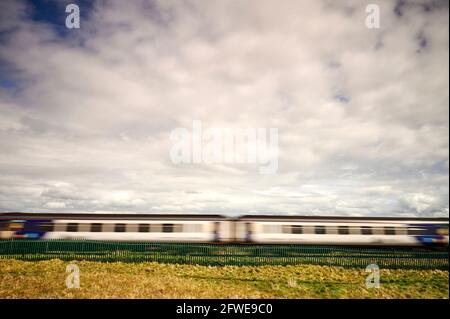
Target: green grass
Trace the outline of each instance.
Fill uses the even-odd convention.
[[[367,288],[365,282],[367,274],[365,269],[310,265],[270,266],[203,266],[152,263],[92,262],[88,261],[70,262],[58,260],[38,261],[33,262],[7,259],[0,261],[0,298],[448,298],[449,290],[448,270],[425,270],[381,269],[380,288]],[[72,262],[80,267],[80,289],[70,289],[65,287],[66,266]]]

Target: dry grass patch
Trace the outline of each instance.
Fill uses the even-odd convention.
[[[65,281],[67,276],[66,266],[71,263],[57,260],[34,262],[11,260],[0,260],[0,298],[448,298],[449,290],[448,271],[434,270],[403,270],[381,269],[381,288],[368,289],[364,283],[368,273],[363,269],[352,269],[337,267],[308,265],[288,266],[201,266],[149,263],[142,263],[70,262],[78,265],[81,272],[79,289],[66,289]]]

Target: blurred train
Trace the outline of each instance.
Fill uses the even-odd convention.
[[[75,239],[115,241],[164,242],[194,242],[233,243],[336,245],[346,245],[365,246],[369,245],[388,246],[437,246],[448,247],[449,241],[448,232],[449,218],[391,218],[369,217],[343,217],[281,216],[253,215],[231,218],[218,215],[178,215],[132,214],[46,214],[24,213],[0,213],[0,239],[20,238],[27,239]]]

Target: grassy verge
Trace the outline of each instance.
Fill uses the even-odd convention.
[[[150,263],[106,263],[82,261],[78,262],[67,262],[55,260],[32,262],[7,259],[0,261],[0,298],[448,298],[449,290],[448,271],[438,270],[417,270],[381,269],[380,288],[367,288],[365,282],[368,273],[363,269],[310,265],[282,266],[202,266]],[[67,289],[65,283],[67,275],[66,266],[71,263],[77,264],[80,269],[80,289]]]

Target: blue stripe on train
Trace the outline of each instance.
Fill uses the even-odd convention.
[[[42,230],[42,228],[38,226],[42,223],[49,223],[52,221],[50,220],[26,220],[22,222],[22,229],[15,232],[14,236],[19,238],[36,239],[40,239],[44,236],[46,232]]]
[[[413,235],[416,239],[419,242],[424,245],[433,245],[443,243],[445,239],[445,236],[437,234],[438,229],[448,227],[448,225],[438,224],[412,224],[408,227],[415,228],[420,228],[425,230],[423,235]]]

